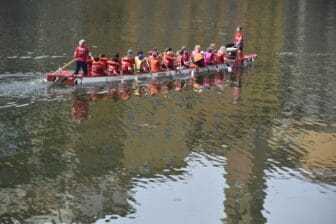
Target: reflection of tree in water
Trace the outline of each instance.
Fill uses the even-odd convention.
[[[255,112],[250,113],[240,106],[232,104],[232,101],[227,101],[228,97],[222,97],[226,94],[231,98],[231,93],[229,88],[227,93],[224,88],[223,94],[213,94],[212,91],[192,96],[198,99],[193,99],[192,109],[188,118],[190,122],[187,139],[188,147],[197,151],[205,151],[212,154],[222,155],[227,158],[227,163],[225,167],[225,176],[228,186],[224,191],[225,193],[224,204],[226,217],[222,222],[227,223],[263,223],[266,221],[262,213],[265,194],[265,181],[264,172],[266,165],[266,151],[268,148],[266,139],[268,134],[267,121],[265,120],[261,123],[255,119]],[[224,76],[221,82],[214,80],[215,83],[230,84],[231,89],[235,87],[242,88],[242,70],[238,73],[233,73],[228,76]],[[258,127],[260,124],[266,128],[260,128],[255,131],[248,130],[252,127]],[[204,101],[207,101],[207,109],[202,106]]]

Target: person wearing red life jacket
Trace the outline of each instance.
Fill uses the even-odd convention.
[[[120,75],[120,66],[119,55],[117,52],[116,55],[115,53],[111,59],[107,61],[107,67],[108,75],[111,76],[115,76]]]
[[[93,60],[91,56],[88,56],[87,61],[87,68],[88,72],[91,72],[92,70],[92,66]]]
[[[158,72],[162,71],[161,64],[161,58],[159,57],[158,56],[156,52],[154,53],[153,53],[151,58],[149,59],[150,71],[153,72]]]
[[[99,56],[100,61],[104,64],[104,69],[107,69],[107,62],[109,59],[104,55],[106,54],[101,53]]]
[[[135,58],[134,60],[133,51],[130,49],[129,49],[126,56],[124,56],[121,60],[121,74],[133,74],[134,72]]]
[[[92,65],[92,70],[91,75],[95,77],[98,76],[102,76],[106,75],[104,67],[104,63],[99,60],[99,57],[95,57],[93,62]]]
[[[204,62],[205,60],[206,65],[212,65],[216,63],[215,57],[215,53],[214,55],[212,48],[209,47],[205,53],[204,58]]]
[[[86,41],[83,39],[79,41],[79,45],[75,48],[74,55],[76,63],[74,74],[74,75],[78,75],[80,69],[82,68],[83,70],[83,75],[86,76],[88,75],[87,63],[87,59],[90,53],[90,52],[89,48],[85,46]]]
[[[175,59],[173,51],[170,48],[169,51],[165,53],[163,59],[163,63],[165,67],[166,68],[170,70],[176,69],[175,68]]]
[[[191,61],[190,60],[190,56],[186,46],[182,46],[181,50],[182,54],[182,61],[181,61],[183,66],[185,67],[189,67]]]
[[[236,29],[236,31],[234,37],[234,42],[233,42],[236,47],[240,50],[243,51],[244,43],[243,44],[244,40],[244,35],[242,31],[242,27],[238,26]]]
[[[221,46],[219,50],[217,51],[216,56],[216,63],[218,64],[222,64],[226,63],[226,50],[225,46]]]
[[[218,50],[216,47],[216,44],[215,43],[211,43],[209,47],[211,48],[213,53],[216,54]]]

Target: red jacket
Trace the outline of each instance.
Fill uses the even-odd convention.
[[[122,73],[125,74],[129,74],[133,72],[133,69],[135,62],[134,58],[129,57],[125,56],[126,57],[123,57],[121,61],[122,67]]]
[[[78,46],[77,48],[76,46],[75,53],[75,57],[76,61],[79,61],[86,62],[89,54],[89,48],[88,48],[85,46]]]
[[[239,45],[243,45],[243,33],[239,32],[236,32],[234,38],[234,44],[236,45],[241,44]]]
[[[110,61],[107,61],[108,66],[107,69],[110,76],[114,75],[119,74],[120,66],[120,64],[119,63],[112,60],[108,60]]]
[[[104,75],[104,64],[102,62],[98,61],[94,61],[92,64],[92,76],[99,76]]]

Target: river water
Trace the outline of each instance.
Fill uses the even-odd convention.
[[[59,1],[19,0],[15,1],[1,0],[0,5],[0,61],[0,223],[245,223],[336,223],[336,100],[335,95],[336,75],[336,2],[332,0],[287,0],[279,1],[259,0],[251,1],[235,0],[183,1],[173,0],[77,1],[65,0]],[[236,25],[242,25],[245,35],[245,53],[257,53],[258,58],[254,65],[234,72],[209,74],[194,80],[157,80],[139,85],[133,83],[78,86],[52,85],[44,81],[44,74],[55,70],[71,60],[73,51],[79,39],[85,38],[93,54],[104,53],[110,57],[115,51],[123,55],[130,48],[148,50],[156,47],[161,50],[171,46],[175,51],[185,44],[191,50],[196,43],[205,48],[212,42],[219,46],[232,41]]]

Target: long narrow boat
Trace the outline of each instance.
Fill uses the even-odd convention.
[[[88,76],[82,76],[80,73],[77,77],[73,75],[73,71],[61,70],[51,73],[46,75],[46,80],[49,82],[61,83],[76,84],[104,83],[118,82],[123,81],[139,79],[146,79],[157,78],[162,77],[173,78],[183,77],[187,75],[196,76],[220,71],[224,71],[230,69],[226,64],[219,64],[217,65],[210,65],[205,67],[195,68],[187,68],[172,70],[168,70],[159,72],[151,73],[139,73],[131,74],[116,76],[91,76],[91,73],[89,72]],[[239,64],[244,66],[249,65],[253,62],[256,57],[255,53],[249,55],[245,55],[243,60],[241,60]]]

